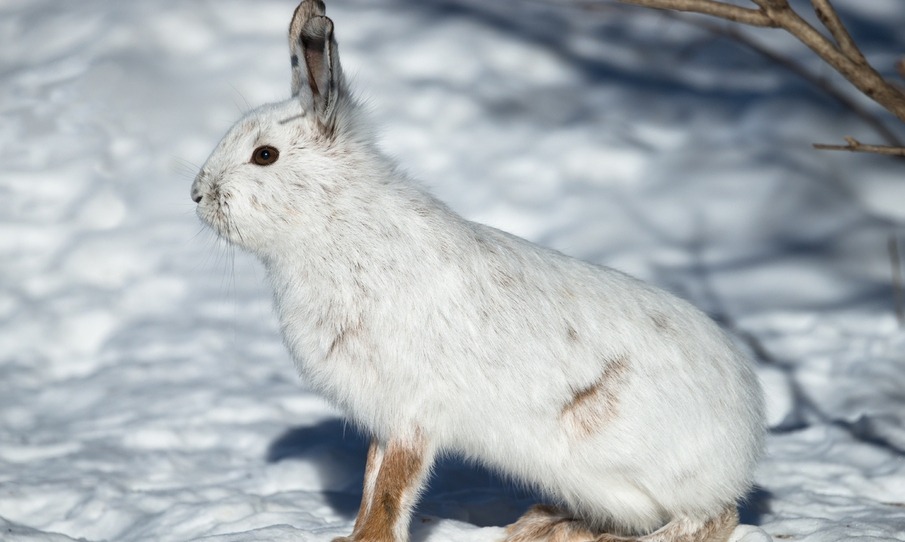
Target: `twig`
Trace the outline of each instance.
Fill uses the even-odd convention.
[[[751,0],[756,4],[763,10],[774,9],[791,9],[788,3],[788,0]]]
[[[903,285],[903,281],[900,256],[899,251],[897,234],[894,232],[890,234],[888,242],[888,248],[891,266],[896,315],[900,328],[905,328],[905,285]]]
[[[813,147],[822,150],[828,150],[871,153],[893,156],[905,157],[905,147],[899,146],[885,146],[864,144],[851,137],[846,137],[847,145],[814,144]]]
[[[811,0],[815,12],[823,25],[828,29],[838,45],[842,53],[857,63],[866,65],[867,61],[845,27],[829,0]]]
[[[777,27],[776,23],[761,10],[749,9],[712,0],[618,0],[624,3],[632,4],[655,9],[673,10],[700,13],[754,26],[767,27]]]

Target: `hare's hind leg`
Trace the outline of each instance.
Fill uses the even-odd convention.
[[[594,542],[595,536],[593,532],[588,529],[585,523],[563,511],[550,506],[542,505],[535,505],[514,523],[505,528],[507,535],[504,542]]]
[[[557,509],[547,506],[534,506],[514,524],[507,527],[505,542],[727,542],[738,523],[738,515],[735,506],[727,507],[721,514],[706,521],[696,521],[688,519],[676,519],[651,534],[639,536],[622,536],[591,531],[585,522]]]
[[[650,534],[637,537],[624,537],[607,534],[599,534],[593,542],[727,542],[733,531],[739,522],[736,506],[730,505],[721,514],[705,521],[698,521],[684,518],[675,519],[660,529]]]

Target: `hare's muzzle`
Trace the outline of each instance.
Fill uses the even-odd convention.
[[[194,180],[191,187],[191,193],[190,191],[191,199],[196,203],[200,203],[203,198],[202,190],[200,186],[203,173],[199,173]]]

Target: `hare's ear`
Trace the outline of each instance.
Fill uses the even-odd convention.
[[[339,60],[337,43],[334,36],[332,20],[325,16],[325,9],[322,0],[303,0],[296,9],[289,30],[289,39],[292,69],[292,94],[300,100],[306,111],[313,110],[321,127],[331,134],[335,127],[337,105],[347,92]]]

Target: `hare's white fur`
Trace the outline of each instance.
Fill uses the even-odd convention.
[[[614,270],[582,262],[495,229],[465,220],[413,183],[378,149],[352,98],[338,101],[333,131],[326,135],[310,101],[295,98],[251,111],[230,130],[207,161],[193,186],[200,217],[228,240],[256,254],[264,264],[273,287],[283,338],[306,382],[369,433],[384,441],[417,433],[432,452],[457,452],[543,490],[589,521],[639,532],[650,531],[676,518],[700,522],[719,514],[748,491],[763,439],[762,391],[746,359],[711,320],[685,301]],[[279,148],[279,160],[261,167],[249,159],[261,144]]]

